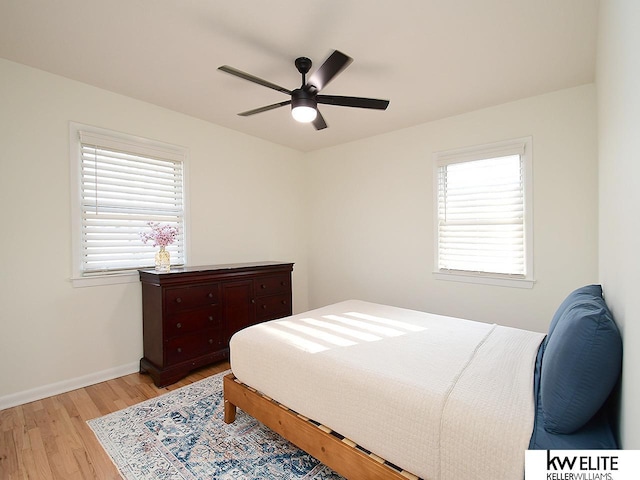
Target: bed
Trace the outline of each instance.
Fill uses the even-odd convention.
[[[528,448],[555,448],[559,445],[577,448],[615,448],[615,439],[605,409],[620,372],[621,344],[619,333],[605,304],[600,286],[592,285],[572,292],[558,309],[546,334],[354,300],[342,302],[293,316],[252,326],[233,335],[230,344],[231,374],[224,379],[225,421],[233,422],[237,406],[347,478],[385,479],[522,478],[524,469],[524,451]]]

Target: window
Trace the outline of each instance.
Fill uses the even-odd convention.
[[[531,201],[531,137],[522,139],[451,151],[435,153],[436,207],[436,277],[440,279],[465,281],[531,288],[533,284],[531,226],[532,222]]]
[[[171,265],[185,265],[185,236],[184,166],[186,157],[186,149],[140,138],[76,124],[71,124],[72,165],[74,194],[73,243],[74,266],[73,283],[77,286],[99,283],[121,282],[128,275],[137,281],[137,268],[153,267],[156,248],[142,242],[138,233],[149,229],[147,223],[152,221],[177,227],[179,233],[174,243],[166,248],[171,252]],[[94,282],[99,277],[102,281]]]

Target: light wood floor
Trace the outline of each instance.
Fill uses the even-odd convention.
[[[0,480],[24,479],[87,480],[91,479],[106,480],[122,478],[86,423],[86,421],[127,407],[228,369],[229,362],[222,362],[193,372],[182,381],[164,388],[156,388],[148,375],[133,374],[19,406],[0,411]]]

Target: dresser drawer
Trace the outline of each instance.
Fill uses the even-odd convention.
[[[256,299],[256,320],[262,321],[285,317],[291,315],[291,304],[290,295],[285,294],[281,295],[277,295],[266,297]]]
[[[205,307],[172,314],[168,315],[165,320],[165,336],[168,338],[213,328],[214,329],[222,329],[222,317],[219,305],[213,305]]]
[[[167,313],[171,313],[208,305],[218,304],[219,300],[219,283],[207,284],[185,287],[167,288],[165,292],[165,309]]]
[[[165,353],[166,357],[166,361],[169,365],[178,363],[189,360],[202,355],[215,352],[224,348],[223,342],[224,334],[218,329],[210,329],[200,332],[176,337],[166,342],[166,348]]]
[[[282,275],[266,276],[257,278],[254,280],[255,292],[257,297],[263,296],[287,293],[290,293],[290,281],[291,283],[290,275]]]

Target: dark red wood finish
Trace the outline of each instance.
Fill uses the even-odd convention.
[[[144,355],[140,362],[140,372],[147,372],[159,388],[178,381],[194,369],[229,357],[229,340],[235,332],[252,324],[292,315],[292,299],[291,276],[294,263],[266,262],[175,268],[165,274],[152,270],[139,270],[142,285],[143,323],[143,341]]]

